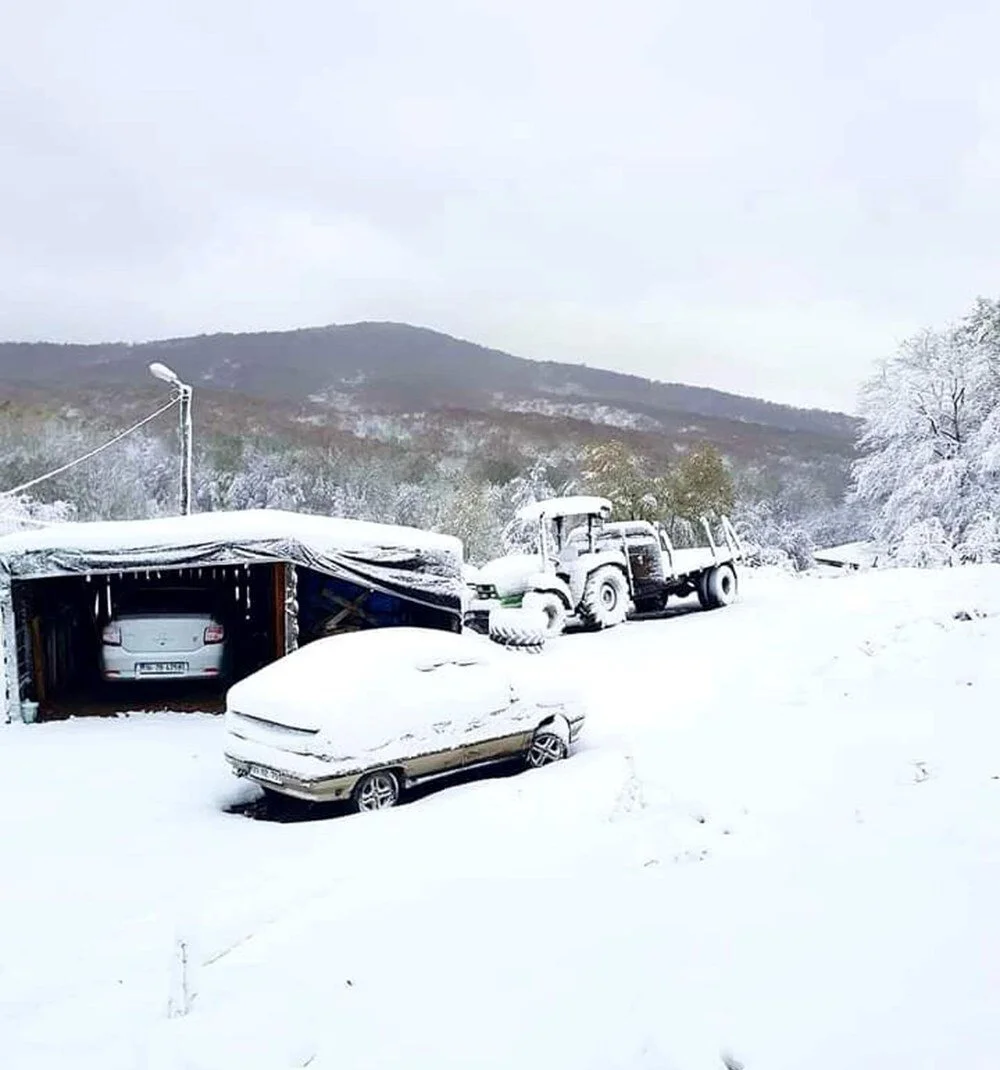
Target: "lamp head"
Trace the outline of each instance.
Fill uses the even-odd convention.
[[[149,364],[149,372],[156,378],[175,386],[179,386],[180,382],[177,374],[164,364],[157,362]]]

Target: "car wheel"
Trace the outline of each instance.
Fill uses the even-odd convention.
[[[359,812],[365,812],[390,808],[398,802],[400,791],[399,780],[395,773],[387,770],[381,770],[364,775],[357,783],[353,795],[354,808]]]
[[[538,731],[533,738],[526,757],[527,766],[534,768],[538,768],[566,758],[569,751],[564,740],[556,733],[545,731]]]

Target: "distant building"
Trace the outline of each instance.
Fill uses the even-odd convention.
[[[868,541],[859,541],[814,551],[812,555],[818,564],[844,569],[857,570],[877,567],[883,555],[883,549]]]

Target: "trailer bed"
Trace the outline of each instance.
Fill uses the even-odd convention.
[[[708,547],[675,549],[671,554],[663,553],[664,572],[671,578],[686,578],[705,571],[719,564],[735,562],[735,555],[727,549],[720,548],[715,552]]]

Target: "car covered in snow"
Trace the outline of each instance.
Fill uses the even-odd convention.
[[[368,630],[319,639],[269,665],[231,687],[227,695],[225,756],[237,775],[251,779],[268,792],[309,801],[344,801],[360,812],[393,806],[407,787],[425,779],[514,758],[536,768],[566,757],[584,722],[584,706],[578,693],[553,674],[545,673],[541,658],[506,651],[480,635],[406,627]]]
[[[207,592],[198,589],[176,588],[137,589],[123,597],[120,604],[101,632],[100,668],[103,680],[115,682],[172,679],[200,680],[218,679],[224,675],[226,648],[226,629]]]

